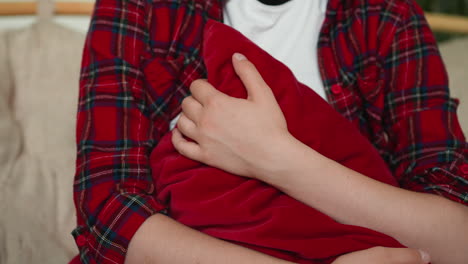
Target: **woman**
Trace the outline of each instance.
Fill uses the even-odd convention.
[[[196,81],[191,86],[192,95],[183,102],[184,117],[178,121],[181,132],[196,141],[187,143],[175,129],[174,144],[181,153],[191,158],[244,176],[255,177],[273,185],[299,200],[324,212],[341,222],[366,227],[390,235],[409,247],[426,251],[431,255],[433,263],[466,263],[467,209],[456,202],[467,202],[466,142],[456,119],[456,103],[449,99],[446,75],[432,35],[414,1],[349,1],[329,0],[318,46],[318,67],[328,101],[341,113],[357,125],[382,154],[405,190],[380,184],[338,165],[303,146],[287,133],[281,113],[273,101],[255,99],[240,101],[222,95],[204,81]],[[199,54],[199,35],[206,18],[221,20],[223,3],[216,1],[182,1],[126,2],[102,0],[97,4],[84,54],[78,121],[78,154],[75,197],[78,213],[78,226],[74,233],[83,263],[122,263],[126,257],[127,263],[155,262],[160,263],[225,263],[234,262],[273,263],[282,261],[209,237],[187,228],[156,212],[165,209],[152,198],[152,183],[148,176],[147,154],[159,137],[168,130],[170,119],[176,116],[193,80],[203,78],[204,71]],[[142,70],[147,62],[156,59],[177,64],[182,54],[187,60],[185,78],[170,91],[161,91],[145,85]],[[428,263],[427,257],[416,250],[374,248],[338,258],[335,263]],[[251,63],[240,55],[241,60],[233,60],[236,70],[253,98],[263,98],[269,91]],[[270,131],[268,138],[251,137],[256,133],[245,134],[246,128]],[[316,171],[328,175],[329,181],[323,183],[323,178],[306,177]],[[431,194],[418,193],[413,191],[431,192],[445,196],[453,201]],[[235,131],[238,137],[230,138],[225,131]],[[261,157],[248,154],[262,152]],[[293,175],[286,181],[284,175]]]

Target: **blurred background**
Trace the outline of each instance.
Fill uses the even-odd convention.
[[[432,12],[447,14],[451,15],[468,16],[468,0],[416,0],[422,6],[425,11]],[[440,32],[436,32],[436,36],[439,41],[443,41],[458,37],[464,35],[460,34],[448,33]]]
[[[0,30],[22,28],[33,23],[37,20],[34,9],[38,7],[32,5],[36,1],[28,0],[0,0]],[[55,14],[53,20],[65,26],[80,32],[85,33],[89,25],[90,16],[86,14],[92,11],[90,9],[94,3],[94,0],[86,0],[68,1],[66,0],[58,2],[65,4],[67,13],[71,13],[65,15]],[[76,5],[76,3],[83,3],[81,7]],[[18,13],[14,15],[10,13],[11,12]],[[32,13],[32,15],[24,14],[25,13]],[[72,13],[83,13],[81,14],[74,14]],[[67,8],[66,4],[70,4]],[[7,10],[11,11],[7,12]]]
[[[33,2],[26,0],[0,0],[0,264],[33,263],[64,264],[77,253],[76,245],[70,233],[75,226],[75,212],[72,200],[72,191],[76,152],[75,139],[75,123],[78,94],[78,83],[82,49],[93,6],[92,0],[68,0],[57,2],[50,0],[40,0]],[[440,49],[450,77],[451,96],[460,100],[458,115],[466,136],[468,129],[468,89],[467,85],[468,65],[468,0],[417,0],[427,12],[426,15],[439,43]]]

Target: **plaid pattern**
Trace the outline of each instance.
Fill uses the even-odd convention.
[[[222,0],[97,0],[83,54],[77,121],[77,154],[74,196],[78,221],[73,233],[80,251],[80,263],[123,263],[129,242],[140,225],[152,214],[165,211],[165,207],[154,198],[154,189],[149,168],[149,154],[163,134],[168,131],[168,122],[178,113],[181,100],[189,94],[188,88],[191,82],[206,75],[200,52],[201,35],[205,21],[209,18],[222,21]],[[449,97],[447,76],[434,39],[420,8],[411,0],[330,0],[325,21],[319,41],[319,63],[328,99],[331,105],[359,128],[381,153],[403,187],[417,191],[435,193],[468,205],[468,178],[467,145],[456,116],[457,101]],[[147,72],[145,64],[160,63],[159,69],[169,72],[182,72],[181,78],[168,89],[151,86],[148,77],[164,83],[161,72]]]
[[[387,162],[402,187],[410,190],[435,193],[461,203],[468,204],[467,144],[456,115],[456,110],[459,102],[455,99],[450,98],[447,74],[439,53],[436,42],[420,8],[413,0],[371,1],[335,1],[331,0],[326,19],[319,42],[319,57],[322,76],[325,82],[329,102],[341,113],[361,129],[362,133],[367,136]]]

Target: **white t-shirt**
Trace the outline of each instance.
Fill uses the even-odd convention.
[[[239,31],[256,44],[278,60],[282,62],[291,69],[297,79],[309,87],[326,100],[325,92],[321,78],[318,64],[317,51],[318,38],[325,16],[328,0],[291,0],[280,5],[270,5],[264,4],[257,0],[228,0],[223,9],[224,19],[224,23],[234,28]],[[171,130],[176,125],[179,115],[171,123]]]

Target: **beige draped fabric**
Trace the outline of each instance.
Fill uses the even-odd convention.
[[[77,251],[70,233],[75,225],[75,212],[72,200],[72,189],[75,161],[75,125],[78,91],[79,70],[84,39],[84,35],[55,24],[49,19],[52,13],[46,10],[41,11],[41,17],[37,23],[28,28],[16,31],[1,33],[0,38],[0,214],[0,264],[27,263],[66,263]]]

